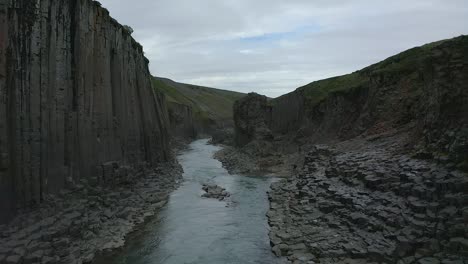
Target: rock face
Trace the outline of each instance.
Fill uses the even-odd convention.
[[[226,167],[239,171],[235,164],[243,164],[245,171],[250,172],[254,168],[270,168],[290,166],[289,179],[273,184],[270,194],[270,210],[268,214],[271,227],[270,239],[273,251],[280,256],[287,256],[292,263],[468,263],[466,212],[467,208],[468,168],[468,35],[449,40],[441,41],[410,50],[351,74],[312,83],[291,93],[269,101],[256,94],[238,102],[235,107],[237,150],[216,154]],[[292,164],[291,157],[296,157]]]
[[[253,140],[273,139],[270,129],[268,127],[271,111],[267,101],[267,97],[254,93],[249,93],[247,96],[235,102],[233,107],[234,111],[235,133],[235,141],[237,146],[243,146]]]
[[[468,177],[460,171],[448,170],[430,162],[415,159],[399,153],[401,146],[388,139],[378,143],[367,143],[359,140],[354,142],[348,142],[333,149],[324,145],[315,146],[306,156],[303,169],[287,181],[275,183],[269,196],[270,202],[269,220],[271,227],[270,237],[274,252],[298,263],[309,263],[306,261],[318,261],[322,263],[371,263],[462,263],[468,259],[466,232],[466,190],[468,190]]]
[[[195,122],[193,116],[193,111],[191,107],[186,105],[181,104],[174,102],[168,102],[168,109],[170,125],[171,126],[170,130],[173,136],[183,138],[192,139],[197,136],[197,131],[195,126]]]
[[[50,0],[31,1],[21,0],[1,0],[0,6],[0,208],[2,221],[17,208],[40,203],[48,193],[53,193],[84,180],[99,183],[107,183],[123,179],[131,171],[154,165],[171,159],[168,143],[168,119],[164,97],[153,91],[148,66],[148,61],[144,56],[142,48],[121,25],[117,23],[99,3],[89,0],[58,1]]]
[[[323,142],[347,140],[360,135],[375,135],[395,130],[409,129],[413,136],[411,143],[419,150],[436,159],[450,160],[460,167],[468,167],[468,88],[468,35],[452,39],[438,42],[409,50],[351,74],[312,83],[283,96],[271,100],[267,111],[260,110],[266,107],[265,99],[250,100],[238,101],[243,107],[235,112],[238,135],[240,145],[244,145],[253,139],[251,131],[258,123],[263,131],[263,122],[274,135],[286,134],[302,141],[298,144],[309,142]]]
[[[201,188],[207,193],[205,193],[201,196],[207,198],[212,198],[217,199],[221,201],[228,197],[230,197],[230,193],[226,191],[226,189],[221,187],[217,185],[210,185],[206,184]]]

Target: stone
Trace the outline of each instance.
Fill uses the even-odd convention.
[[[449,247],[451,251],[456,252],[465,251],[463,252],[468,252],[468,239],[461,237],[456,237],[450,239],[448,247]]]
[[[5,263],[8,264],[20,264],[22,261],[22,256],[16,255],[12,255],[8,256],[5,260]]]
[[[52,244],[53,248],[57,249],[61,249],[66,247],[70,244],[70,240],[67,238],[61,238],[59,239],[58,239],[52,242]]]
[[[86,255],[85,255],[82,260],[83,263],[92,263],[92,260],[93,262],[95,256],[94,253],[90,253]]]
[[[464,230],[462,211],[459,206],[464,203],[454,197],[462,197],[462,189],[448,188],[439,191],[439,195],[434,197],[432,188],[438,184],[436,180],[428,181],[431,166],[424,161],[408,159],[403,164],[393,159],[393,153],[384,151],[378,152],[374,148],[369,151],[349,152],[331,152],[325,155],[318,155],[316,150],[312,150],[305,159],[304,168],[287,180],[280,181],[272,187],[269,193],[270,207],[267,215],[271,226],[270,239],[275,254],[283,256],[287,255],[290,261],[299,261],[297,257],[300,253],[308,253],[317,256],[317,261],[328,263],[328,258],[342,259],[354,259],[356,263],[395,263],[397,258],[401,264],[412,264],[419,260],[425,263],[437,263],[444,258],[439,255],[447,251],[458,256],[463,254],[465,240],[463,236]],[[403,179],[412,182],[412,186],[402,193],[396,177],[402,171],[409,171]],[[438,168],[439,173],[444,175],[443,181],[447,181],[448,174],[444,168]],[[288,245],[287,251],[282,253],[280,245]],[[354,181],[358,184],[348,184]]]
[[[44,251],[42,250],[38,250],[34,252],[30,254],[29,254],[25,257],[23,262],[24,264],[28,264],[39,263],[44,255]]]
[[[228,192],[223,188],[219,186],[215,185],[208,185],[204,184],[202,188],[206,193],[203,194],[202,197],[220,199],[218,200],[223,200],[231,195],[230,194],[229,192]]]
[[[440,261],[438,259],[430,257],[428,257],[420,259],[416,262],[419,264],[440,264]]]
[[[103,213],[103,215],[109,219],[113,217],[114,216],[113,212],[109,209],[106,209]]]
[[[60,259],[60,258],[56,256],[57,257],[54,257],[44,256],[41,261],[42,264],[52,264],[59,263]]]
[[[237,146],[243,146],[256,139],[265,140],[272,140],[273,136],[271,131],[268,127],[267,122],[269,110],[269,106],[267,102],[267,97],[254,93],[249,93],[248,95],[235,102],[233,107],[234,111],[235,135],[235,142]]]
[[[128,207],[122,210],[117,212],[116,215],[119,218],[124,219],[126,218],[131,214],[132,210],[132,209]]]

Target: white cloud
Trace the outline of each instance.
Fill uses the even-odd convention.
[[[150,69],[154,75],[167,77],[179,81],[245,92],[254,91],[272,96],[280,95],[312,81],[354,71],[406,49],[429,42],[468,33],[468,3],[464,0],[396,0],[392,1],[370,0],[341,1],[335,0],[206,0],[202,1],[184,0],[142,0],[138,1],[118,0],[100,0],[120,23],[130,25],[135,29],[134,37],[141,42],[150,61]]]

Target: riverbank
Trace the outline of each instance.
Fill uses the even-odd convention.
[[[215,157],[221,160],[224,166],[234,173],[248,174],[261,169],[258,165],[265,159],[276,160],[266,174],[283,170],[285,178],[272,184],[269,194],[270,207],[267,214],[271,229],[269,236],[273,252],[279,257],[285,257],[292,263],[332,263],[336,264],[363,263],[434,264],[464,263],[468,261],[468,241],[465,236],[468,213],[465,200],[468,187],[468,176],[454,164],[442,159],[421,160],[411,147],[411,136],[407,133],[395,131],[376,136],[358,137],[354,139],[326,145],[302,145],[294,155],[278,154],[281,145],[295,147],[287,142],[267,142],[255,141],[241,148],[230,147],[217,152]],[[302,164],[292,168],[284,165],[300,161],[303,154]]]
[[[240,148],[229,146],[223,146],[223,148],[215,153],[214,158],[220,161],[225,169],[231,174],[240,174],[244,175],[251,174],[269,176],[282,178],[289,177],[294,174],[297,168],[301,166],[304,154],[300,148],[295,147],[295,144],[291,144],[279,141],[272,142],[256,140]]]
[[[303,167],[292,177],[273,184],[269,193],[270,207],[268,215],[271,228],[270,237],[272,249],[277,256],[285,256],[294,263],[332,263],[337,264],[354,263],[443,264],[456,263],[462,264],[468,261],[468,241],[466,237],[466,224],[468,213],[465,200],[468,181],[466,174],[454,168],[453,164],[443,164],[428,160],[415,159],[405,149],[404,140],[395,136],[384,138],[360,138],[331,145],[319,145],[312,147],[306,156]]]
[[[124,248],[97,260],[96,264],[147,264],[160,263],[169,264],[192,263],[215,264],[223,263],[228,264],[266,264],[285,263],[271,252],[268,235],[269,229],[266,215],[268,208],[268,201],[267,192],[274,178],[254,175],[242,176],[230,175],[212,155],[222,147],[209,144],[207,139],[192,141],[189,149],[181,154],[178,159],[184,171],[182,185],[171,193],[169,201],[166,206],[139,231],[131,235]],[[223,199],[204,198],[206,186],[218,186],[231,195]]]
[[[85,182],[75,185],[73,189],[62,191],[60,195],[47,197],[40,207],[30,211],[19,213],[17,217],[7,225],[0,227],[0,263],[91,263],[95,255],[122,247],[125,243],[125,237],[137,229],[150,217],[157,213],[160,208],[164,206],[170,193],[180,185],[182,169],[177,163],[168,163],[154,169],[142,171],[134,175],[125,182],[111,186],[93,186]]]

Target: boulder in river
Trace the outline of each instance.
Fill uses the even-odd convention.
[[[230,193],[226,191],[226,189],[221,187],[217,185],[212,185],[204,184],[202,188],[206,193],[203,194],[202,197],[209,198],[213,198],[217,199],[221,201],[230,196]]]

